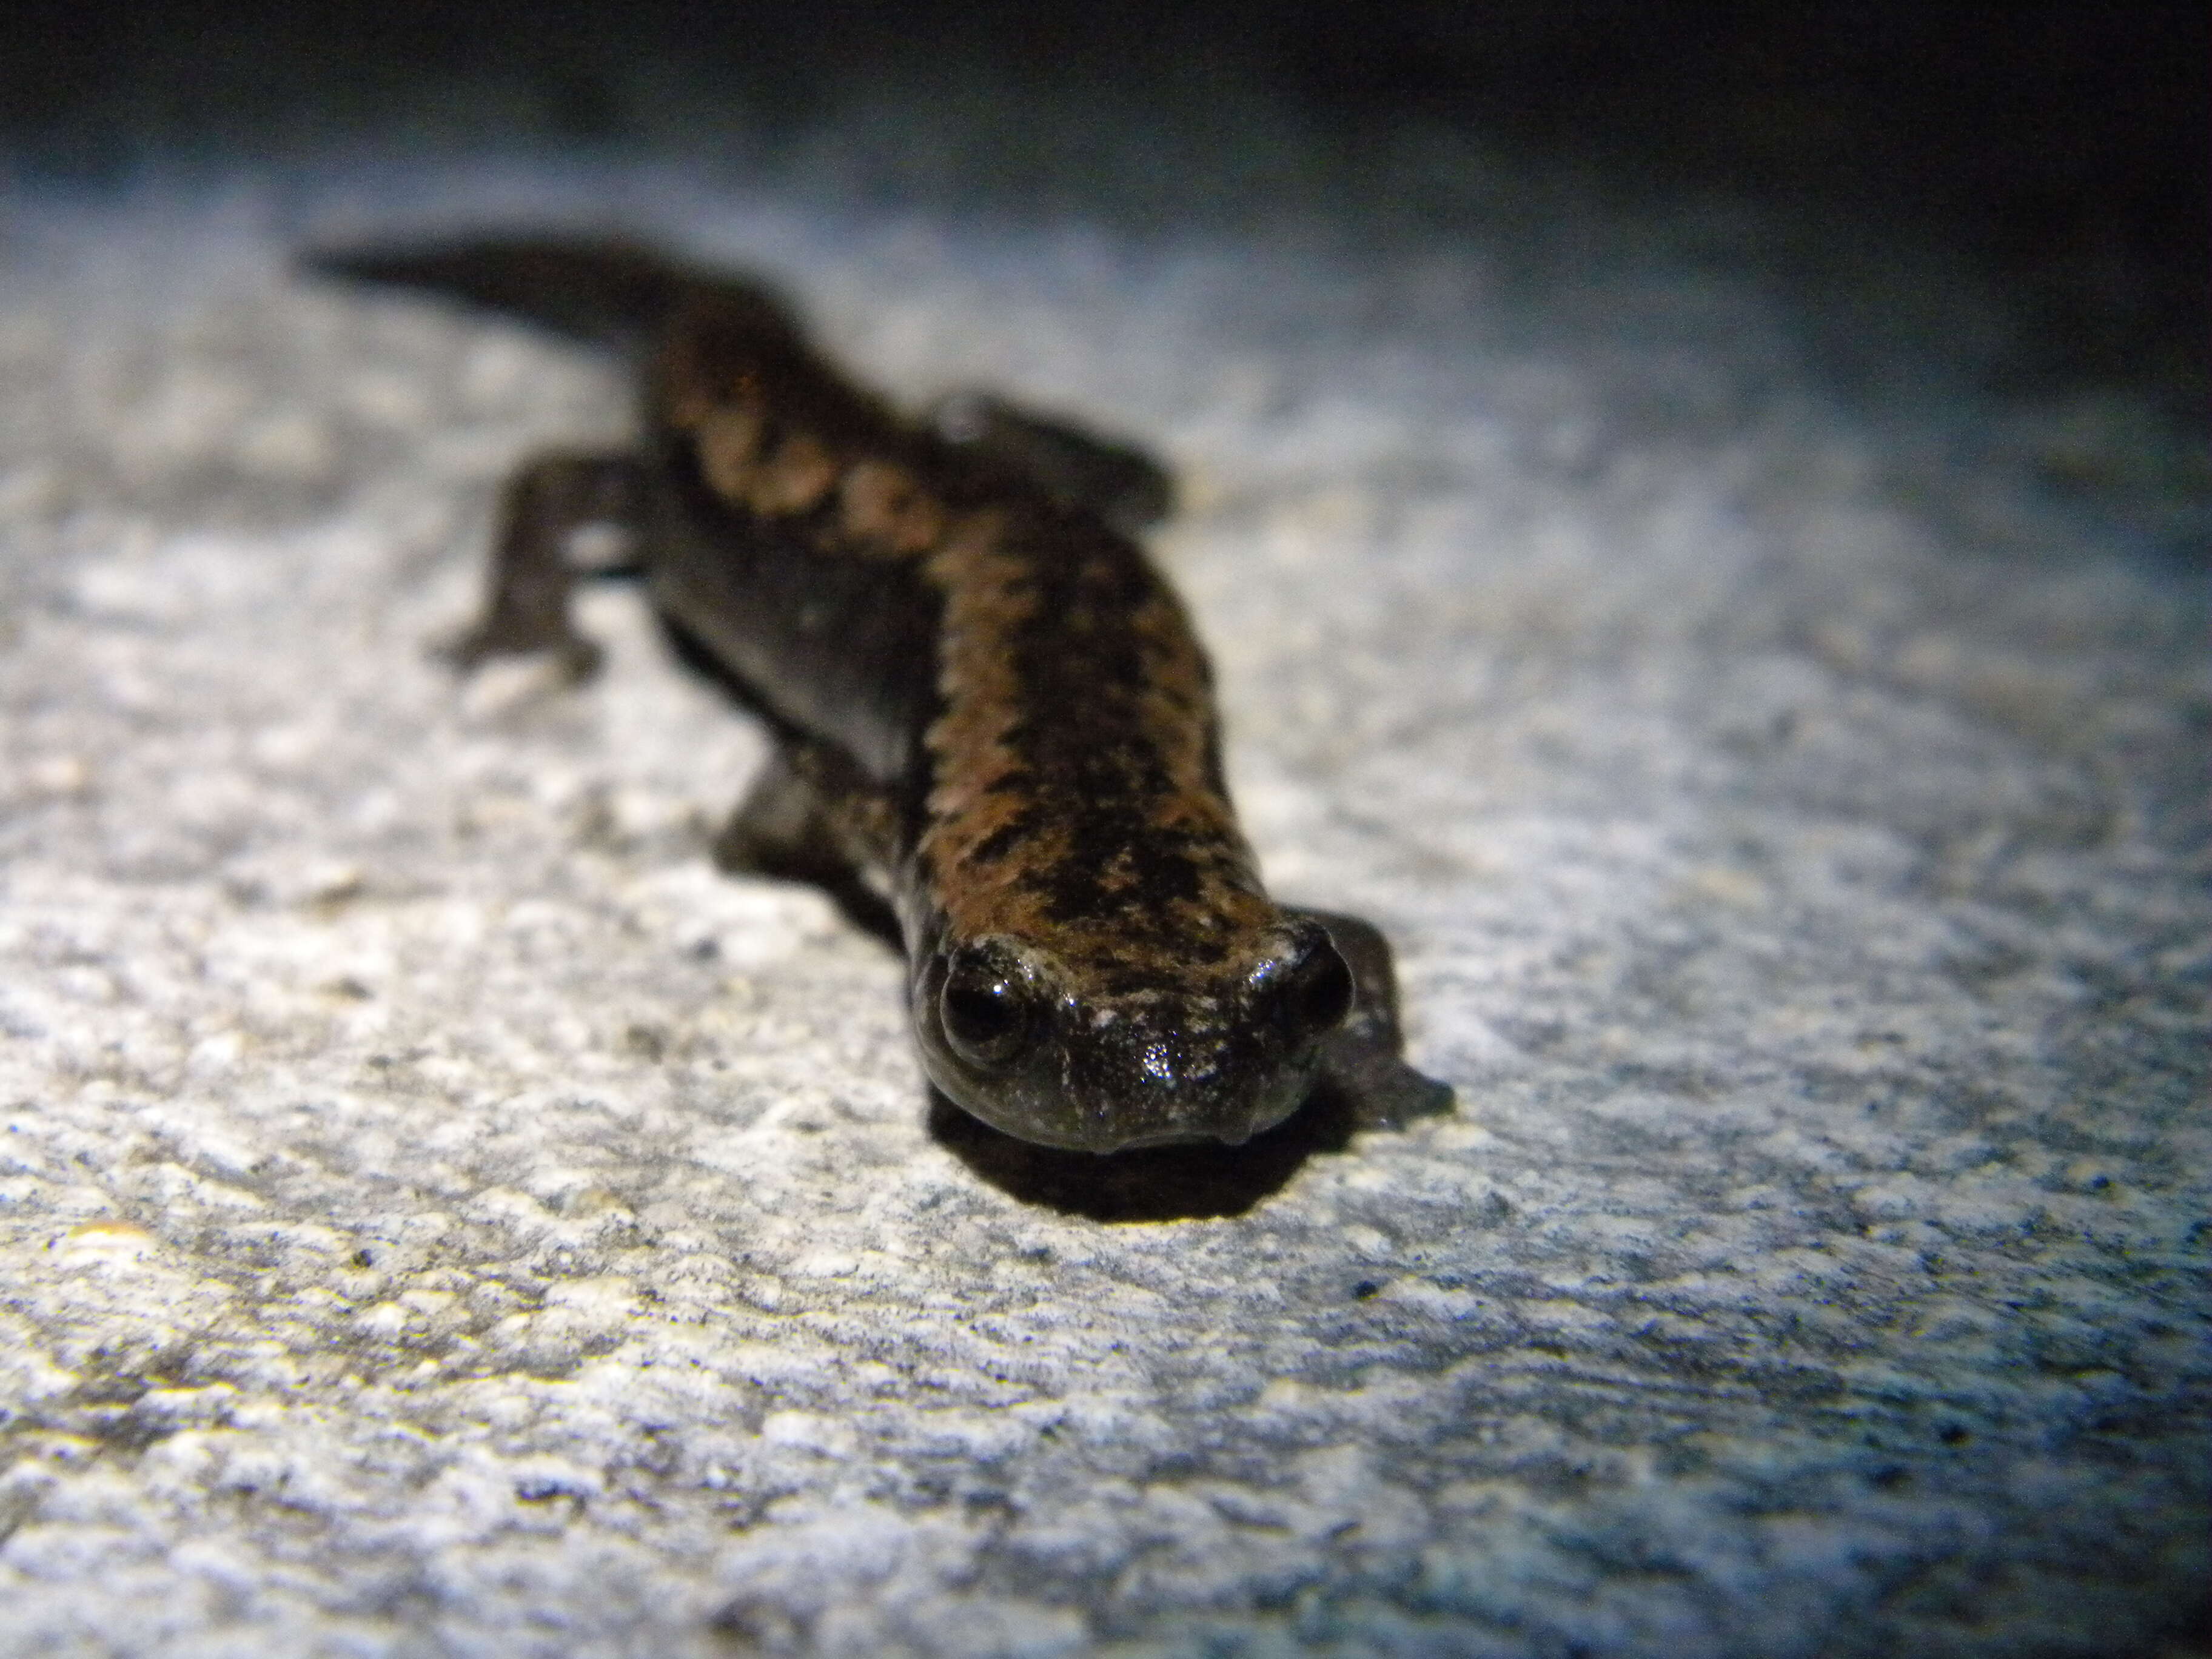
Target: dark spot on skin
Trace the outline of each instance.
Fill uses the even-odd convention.
[[[1024,750],[1032,734],[1027,720],[1016,719],[1006,726],[999,733],[999,739],[1009,750],[1020,751]],[[1031,781],[1025,770],[1017,767],[990,784],[988,793],[1003,793],[1028,788]]]
[[[1034,834],[1030,814],[1024,813],[994,831],[969,851],[968,857],[971,862],[992,863],[1006,856]]]
[[[1196,966],[1212,966],[1226,959],[1229,954],[1228,945],[1216,939],[1185,939],[1178,946],[1183,961]]]
[[[1048,915],[1055,921],[1070,922],[1093,918],[1123,903],[1121,895],[1133,892],[1142,895],[1142,909],[1156,916],[1170,906],[1198,902],[1203,889],[1203,870],[1188,848],[1188,837],[1155,832],[1125,811],[1106,811],[1079,822],[1066,857],[1025,872],[1024,881],[1045,900]]]

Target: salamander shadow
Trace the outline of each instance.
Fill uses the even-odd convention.
[[[1352,1103],[1340,1091],[1324,1084],[1288,1121],[1240,1146],[1213,1145],[1155,1148],[1104,1155],[1042,1147],[1006,1135],[963,1111],[933,1088],[930,1090],[929,1133],[978,1176],[1019,1201],[1099,1222],[1128,1223],[1216,1218],[1241,1214],[1286,1184],[1310,1156],[1342,1151],[1349,1143],[1354,1127]]]

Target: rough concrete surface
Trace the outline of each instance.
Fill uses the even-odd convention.
[[[487,170],[11,198],[0,279],[0,1652],[156,1655],[2002,1655],[2176,1651],[2208,1577],[2209,716],[2202,470],[2124,396],[2004,403],[1957,367],[2005,318],[1966,289],[1840,320],[1759,269],[1757,226],[1559,203],[1548,237],[1258,221],[1150,233],[923,211],[650,173],[562,184]],[[1306,1123],[1242,1152],[1098,1160],[1030,1154],[930,1108],[899,1017],[896,963],[809,890],[716,877],[703,845],[763,750],[748,720],[672,666],[634,595],[609,588],[583,608],[610,664],[580,690],[519,665],[459,685],[425,650],[470,613],[496,481],[532,447],[619,434],[627,397],[615,368],[514,326],[294,279],[291,245],[398,225],[605,217],[775,275],[855,371],[909,401],[979,383],[1144,439],[1177,469],[1186,506],[1155,539],[1216,653],[1237,795],[1276,891],[1372,915],[1399,941],[1415,1059],[1459,1091],[1453,1118],[1356,1138]],[[1869,325],[1850,396],[1815,355]]]

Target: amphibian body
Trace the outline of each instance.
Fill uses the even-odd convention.
[[[954,404],[934,422],[911,422],[844,379],[809,345],[781,302],[751,283],[694,270],[628,245],[510,241],[312,256],[322,271],[436,290],[632,353],[642,366],[642,440],[625,453],[545,454],[522,465],[506,488],[485,613],[458,651],[465,665],[501,653],[555,653],[580,676],[597,656],[568,621],[574,532],[604,525],[626,532],[653,605],[679,652],[726,685],[768,723],[777,750],[716,843],[725,868],[803,878],[890,907],[906,955],[911,1024],[931,1081],[966,1111],[1025,1141],[1100,1152],[1185,1141],[1241,1142],[1284,1121],[1322,1080],[1348,1097],[1358,1123],[1383,1127],[1449,1106],[1451,1091],[1402,1063],[1388,945],[1364,921],[1279,906],[1267,896],[1224,789],[1208,665],[1181,605],[1130,532],[1166,507],[1165,476],[1144,457],[981,398]]]

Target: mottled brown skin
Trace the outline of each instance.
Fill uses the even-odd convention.
[[[680,650],[754,707],[778,736],[779,750],[716,842],[724,867],[812,880],[863,908],[888,903],[909,962],[909,1008],[924,1066],[944,1094],[981,1119],[1027,1141],[1102,1152],[1194,1139],[1238,1143],[1288,1117],[1324,1075],[1373,1126],[1448,1108],[1451,1092],[1402,1063],[1388,945],[1364,921],[1281,908],[1267,898],[1224,786],[1208,666],[1181,605],[1128,532],[1166,507],[1166,476],[1143,456],[980,398],[953,400],[932,426],[904,420],[818,357],[775,299],[749,283],[691,270],[629,246],[509,242],[314,256],[319,270],[444,291],[635,351],[644,360],[644,440],[634,453],[539,457],[508,484],[485,616],[455,653],[465,665],[496,653],[551,652],[580,677],[598,654],[568,624],[569,540],[591,524],[627,529],[653,604]]]

